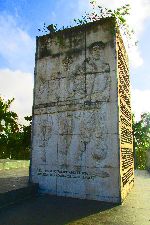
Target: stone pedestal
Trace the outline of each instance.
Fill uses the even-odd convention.
[[[34,96],[32,136],[32,158],[30,179],[35,183],[39,183],[40,191],[54,195],[111,202],[121,202],[133,185],[133,160],[132,137],[129,76],[127,55],[121,38],[119,34],[112,32],[113,23],[111,19],[104,19],[95,22],[50,34],[37,38]]]

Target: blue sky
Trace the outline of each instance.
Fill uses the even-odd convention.
[[[0,94],[6,98],[16,97],[12,108],[19,114],[20,118],[28,114],[31,114],[32,102],[33,75],[34,65],[35,43],[35,36],[43,34],[38,32],[38,28],[43,28],[44,21],[48,25],[52,23],[57,24],[60,26],[73,24],[73,18],[79,18],[83,15],[85,11],[90,11],[91,7],[88,0],[43,0],[45,1],[37,0],[32,1],[30,0],[0,0],[0,59]],[[97,4],[113,9],[127,3],[131,3],[131,15],[128,20],[129,24],[134,28],[136,37],[139,41],[138,48],[134,48],[130,49],[131,75],[132,101],[132,107],[138,120],[141,112],[150,111],[150,74],[149,70],[150,54],[150,46],[149,42],[150,32],[150,0],[136,0],[136,5],[134,0],[110,0],[97,0]]]

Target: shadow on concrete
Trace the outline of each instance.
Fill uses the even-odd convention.
[[[38,185],[36,184],[29,184],[28,181],[28,176],[20,177],[0,178],[0,208],[2,208],[20,201],[24,199],[30,198],[36,196],[38,192]]]
[[[150,174],[146,171],[135,171],[135,185],[133,189],[127,197],[123,204],[119,206],[115,204],[113,204],[95,201],[82,200],[69,198],[59,197],[47,195],[40,195],[33,197],[32,191],[27,188],[27,192],[30,194],[29,198],[12,205],[0,209],[0,225],[150,225]],[[20,188],[20,195],[25,196],[26,192]],[[7,175],[7,179],[11,182]],[[16,173],[14,170],[15,177]]]
[[[71,223],[71,222],[93,214],[99,213],[109,209],[113,208],[118,205],[114,204],[106,203],[94,201],[82,200],[70,198],[59,197],[47,195],[40,196],[19,203],[0,210],[0,225],[14,225],[12,224],[19,225],[62,225]]]

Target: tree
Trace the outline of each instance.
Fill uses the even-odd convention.
[[[31,117],[25,117],[26,120],[30,122],[29,126],[21,125],[18,122],[18,117],[16,113],[10,110],[10,107],[14,99],[13,99],[6,101],[0,97],[0,158],[5,159],[3,158],[18,159],[29,159],[30,151],[31,124]]]
[[[30,157],[31,141],[31,128],[32,120],[32,116],[27,116],[25,117],[24,117],[27,122],[28,120],[29,124],[30,125],[24,126],[26,125],[22,125],[20,133],[20,146],[22,149],[22,151],[20,151],[21,155],[20,154],[20,158],[23,157],[25,159],[29,159]]]
[[[141,120],[137,122],[135,122],[134,114],[133,117],[133,142],[135,157],[135,168],[140,169],[145,169],[146,167],[146,151],[150,150],[150,113],[143,113],[141,116]]]
[[[15,100],[13,99],[9,100],[5,102],[0,96],[0,158],[11,158],[11,150],[13,146],[17,139],[19,128],[19,126],[17,122],[18,118],[17,114],[11,111],[10,108],[11,103]]]

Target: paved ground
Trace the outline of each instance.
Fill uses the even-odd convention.
[[[28,177],[29,169],[27,168],[21,168],[17,169],[3,170],[0,170],[0,194],[6,192],[27,186],[28,184]]]
[[[69,199],[52,196],[45,195],[23,201],[14,205],[1,209],[0,214],[0,225],[150,225],[150,175],[145,171],[136,171],[136,180],[135,187],[129,195],[124,203],[120,206],[92,201],[81,200],[73,199]]]
[[[29,165],[30,161],[28,160],[14,160],[10,159],[12,160],[8,159],[0,159],[0,170],[14,169],[19,168],[29,168]]]

